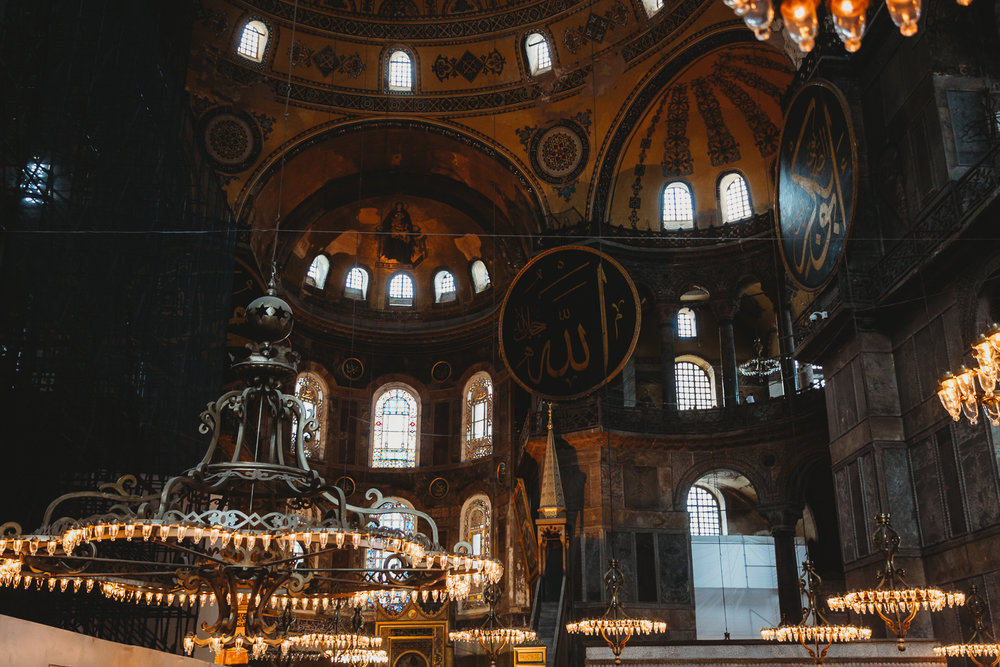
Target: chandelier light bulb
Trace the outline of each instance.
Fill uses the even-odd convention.
[[[913,36],[918,30],[918,22],[921,15],[921,0],[886,0],[886,6],[893,21],[899,28],[901,34],[905,36]]]
[[[743,14],[744,23],[753,30],[758,40],[765,41],[771,37],[770,26],[774,17],[774,9],[771,0],[749,0],[747,11]]]
[[[843,43],[846,51],[853,53],[860,49],[866,26],[866,13],[863,11],[855,16],[840,16],[834,15],[833,20],[836,33]]]
[[[798,46],[802,52],[809,52],[815,47],[815,40],[818,30],[818,19],[816,11],[816,4],[811,0],[785,0],[781,6],[781,14],[790,37]]]

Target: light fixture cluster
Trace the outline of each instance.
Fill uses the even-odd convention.
[[[876,516],[876,527],[872,535],[872,543],[876,551],[881,552],[884,559],[884,566],[876,572],[876,588],[849,592],[845,595],[828,598],[827,605],[834,611],[853,611],[860,614],[877,614],[896,637],[898,650],[905,651],[905,637],[912,621],[920,610],[937,612],[949,607],[965,605],[965,594],[948,592],[935,588],[912,588],[905,580],[905,570],[896,567],[894,558],[900,547],[900,536],[891,526],[889,513]]]
[[[819,28],[818,10],[821,0],[780,0],[780,14],[789,35],[802,52],[810,52],[814,47]],[[867,26],[867,15],[870,5],[869,0],[827,0],[827,8],[833,21],[836,33],[847,51],[854,52],[859,49]],[[770,38],[772,23],[775,17],[775,3],[770,0],[723,0],[762,41]],[[916,35],[922,10],[922,0],[885,0],[885,4],[891,18],[904,36]],[[973,0],[957,0],[959,5],[968,6]]]
[[[608,606],[601,617],[582,620],[566,624],[567,633],[602,637],[614,655],[614,664],[621,664],[621,654],[626,644],[633,636],[665,632],[668,625],[664,622],[628,616],[623,604],[619,601],[619,593],[624,584],[624,577],[615,558],[610,558],[608,570],[604,573],[604,581],[610,598]]]
[[[200,431],[211,438],[202,460],[152,494],[137,493],[138,480],[130,474],[97,490],[69,493],[56,499],[48,506],[39,529],[25,534],[15,522],[0,525],[0,584],[79,592],[94,590],[118,602],[216,607],[216,621],[201,624],[201,633],[184,639],[186,649],[207,645],[224,664],[245,664],[248,653],[260,657],[270,651],[297,652],[360,664],[385,663],[376,639],[361,639],[362,606],[374,602],[462,600],[474,586],[496,583],[504,572],[500,562],[463,553],[464,542],[449,551],[438,544],[438,529],[431,516],[408,507],[384,509],[384,498],[377,488],[364,493],[370,505],[362,507],[349,504],[342,489],[330,485],[308,465],[304,447],[319,426],[294,393],[285,393],[297,374],[298,355],[284,342],[293,327],[290,306],[276,296],[273,277],[267,293],[247,306],[247,334],[251,341],[247,354],[232,365],[243,386],[224,393],[202,413]],[[325,614],[349,606],[355,609],[355,626],[348,632],[294,633],[298,612]],[[380,528],[380,518],[389,513],[404,514],[412,530]],[[82,506],[92,513],[79,519],[73,512]],[[367,556],[371,551],[380,555],[373,564]]]
[[[941,656],[969,658],[974,664],[980,667],[996,667],[1000,662],[1000,646],[984,621],[988,608],[986,600],[979,594],[976,586],[972,586],[966,598],[966,606],[973,618],[973,623],[971,635],[968,641],[958,644],[952,644],[934,648],[934,653]],[[986,657],[987,661],[979,660]]]
[[[502,650],[507,646],[513,646],[534,641],[538,638],[535,632],[525,627],[518,627],[503,625],[497,612],[497,606],[501,598],[502,590],[498,583],[493,582],[483,588],[482,595],[483,599],[489,606],[488,614],[482,623],[477,627],[449,632],[449,639],[453,642],[478,643],[490,661],[491,666],[495,665]]]
[[[943,406],[955,422],[959,421],[963,415],[973,425],[977,424],[981,404],[984,413],[994,426],[1000,426],[1000,396],[996,394],[998,378],[1000,378],[1000,325],[994,323],[988,332],[981,335],[971,349],[972,355],[976,360],[977,366],[974,370],[962,365],[956,374],[947,371],[939,382],[937,394]]]

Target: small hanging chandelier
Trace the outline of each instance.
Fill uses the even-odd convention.
[[[969,609],[974,619],[971,636],[967,642],[959,644],[953,644],[934,648],[934,654],[949,657],[966,657],[979,667],[997,667],[1000,662],[1000,645],[986,626],[983,620],[987,610],[987,603],[978,592],[976,586],[972,586],[966,600],[966,605]]]
[[[821,0],[780,0],[780,13],[788,34],[802,52],[810,52],[814,47],[819,28],[818,8]],[[866,28],[869,0],[827,0],[827,8],[833,21],[835,30],[848,52],[857,52]],[[723,0],[746,24],[762,42],[771,37],[771,26],[775,16],[775,4],[770,0]],[[885,0],[886,7],[892,20],[905,37],[916,34],[922,9],[922,0]],[[957,0],[959,5],[968,6],[973,0]]]
[[[779,370],[780,366],[779,361],[773,358],[768,358],[764,356],[764,346],[763,342],[760,338],[756,338],[753,345],[754,357],[738,365],[738,371],[742,376],[763,379]]]
[[[497,583],[486,585],[482,592],[483,598],[489,605],[489,611],[481,626],[469,629],[449,632],[449,639],[453,642],[478,643],[490,661],[491,667],[495,666],[501,651],[508,645],[512,646],[531,642],[536,640],[536,632],[524,627],[512,627],[503,625],[497,612],[496,607],[502,595],[502,589]]]
[[[781,625],[775,628],[765,628],[761,630],[762,638],[769,641],[790,642],[799,642],[814,660],[815,665],[822,665],[830,648],[834,642],[846,642],[871,639],[871,628],[848,625],[832,625],[819,610],[819,602],[822,586],[822,580],[816,572],[811,561],[805,561],[802,565],[803,574],[799,581],[800,590],[807,596],[808,606],[803,610],[804,614],[802,620],[797,625]]]
[[[961,365],[957,374],[946,372],[939,382],[937,394],[943,406],[955,422],[964,415],[971,425],[977,425],[980,407],[994,426],[1000,426],[1000,397],[996,393],[997,383],[1000,376],[1000,324],[994,323],[986,333],[979,336],[971,351],[978,365],[974,370]]]
[[[894,558],[900,546],[900,536],[890,525],[890,514],[880,514],[877,518],[877,526],[872,535],[872,542],[876,550],[881,552],[885,560],[884,567],[876,573],[876,588],[851,592],[841,596],[832,597],[827,600],[829,608],[837,612],[849,610],[859,614],[868,613],[877,613],[898,640],[897,647],[899,651],[905,651],[905,638],[912,620],[920,609],[935,612],[940,611],[946,607],[961,606],[966,602],[963,593],[946,593],[936,588],[911,588],[904,578],[905,570],[895,567]]]
[[[601,617],[582,620],[577,622],[566,624],[567,633],[602,637],[614,655],[614,664],[621,664],[621,654],[628,641],[635,635],[642,635],[666,632],[666,622],[630,617],[619,599],[619,593],[624,583],[624,577],[615,558],[610,558],[609,567],[604,576],[604,580],[610,599],[607,609]]]

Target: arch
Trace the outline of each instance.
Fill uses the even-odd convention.
[[[371,455],[371,467],[408,468],[416,467],[418,463],[420,423],[420,403],[416,389],[403,383],[394,382],[381,386],[372,398]]]
[[[363,301],[367,299],[367,292],[369,281],[369,275],[367,270],[361,267],[356,265],[349,270],[345,279],[344,293],[344,297]]]
[[[661,197],[661,226],[663,230],[668,231],[684,229],[690,229],[694,227],[694,215],[693,196],[690,186],[682,181],[674,181],[665,185]]]
[[[304,415],[307,420],[315,418],[318,424],[317,428],[310,439],[305,441],[304,446],[306,454],[311,459],[324,459],[325,449],[324,437],[326,430],[326,398],[329,394],[326,382],[319,374],[308,371],[302,371],[296,378],[294,394],[303,404],[305,411]],[[297,433],[298,424],[296,419],[292,426],[292,433],[293,443]]]
[[[388,294],[388,306],[394,306],[407,307],[413,305],[415,300],[415,291],[413,277],[404,272],[398,272],[393,274],[388,282],[387,290]]]
[[[717,488],[711,487],[699,482],[691,486],[688,492],[686,500],[686,507],[689,517],[689,531],[692,536],[725,535],[728,527],[725,520],[725,503],[724,498]]]
[[[540,32],[532,32],[525,37],[523,43],[524,52],[528,68],[529,75],[533,76],[547,72],[551,70],[553,66],[553,54],[551,46],[551,42],[547,36]]]
[[[468,498],[463,505],[460,516],[460,540],[470,543],[472,555],[490,557],[492,553],[492,546],[490,541],[492,520],[492,506],[488,497],[484,494],[476,494]]]
[[[309,266],[305,278],[304,284],[319,290],[324,290],[330,266],[329,259],[323,254],[317,254]]]
[[[489,373],[482,371],[473,375],[464,386],[463,393],[463,412],[462,431],[464,435],[461,459],[465,461],[491,455],[493,451],[493,384]]]
[[[489,272],[485,264],[482,259],[475,259],[470,266],[470,272],[474,288],[474,292],[478,294],[491,287],[491,280]]]
[[[723,471],[734,473],[746,478],[750,485],[758,493],[758,498],[762,498],[766,501],[770,498],[769,493],[770,486],[765,483],[765,475],[760,474],[751,464],[743,460],[717,453],[710,458],[706,458],[697,462],[679,476],[673,491],[673,502],[675,507],[683,507],[690,488],[706,478],[710,478],[714,472]],[[717,485],[707,484],[713,487]]]
[[[254,18],[246,21],[240,30],[236,50],[236,54],[255,63],[262,63],[266,54],[269,41],[270,31],[267,25],[262,20]]]
[[[387,50],[384,69],[384,88],[387,93],[413,93],[416,89],[416,63],[414,54],[410,49],[400,46],[396,46]]]
[[[683,355],[675,358],[675,378],[677,394],[678,409],[682,410],[701,409],[709,409],[717,407],[716,389],[714,370],[710,364],[700,357],[692,355]]]
[[[663,0],[641,0],[646,13],[647,17],[652,17],[663,8],[664,4]]]
[[[691,308],[687,307],[683,307],[678,310],[676,325],[678,338],[692,339],[697,337],[698,333],[696,313]]]
[[[749,186],[745,177],[739,171],[731,171],[720,176],[717,187],[718,200],[723,223],[739,222],[753,217],[754,213],[750,197]]]
[[[436,273],[433,280],[434,286],[435,303],[447,303],[457,301],[457,289],[454,275],[449,270],[441,270]]]

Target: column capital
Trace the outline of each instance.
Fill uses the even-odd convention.
[[[795,527],[798,520],[802,518],[802,509],[795,506],[787,505],[780,505],[760,506],[758,510],[771,524],[771,535],[794,533]]]
[[[716,317],[721,322],[731,322],[739,308],[738,301],[726,299],[710,300],[709,305]]]

